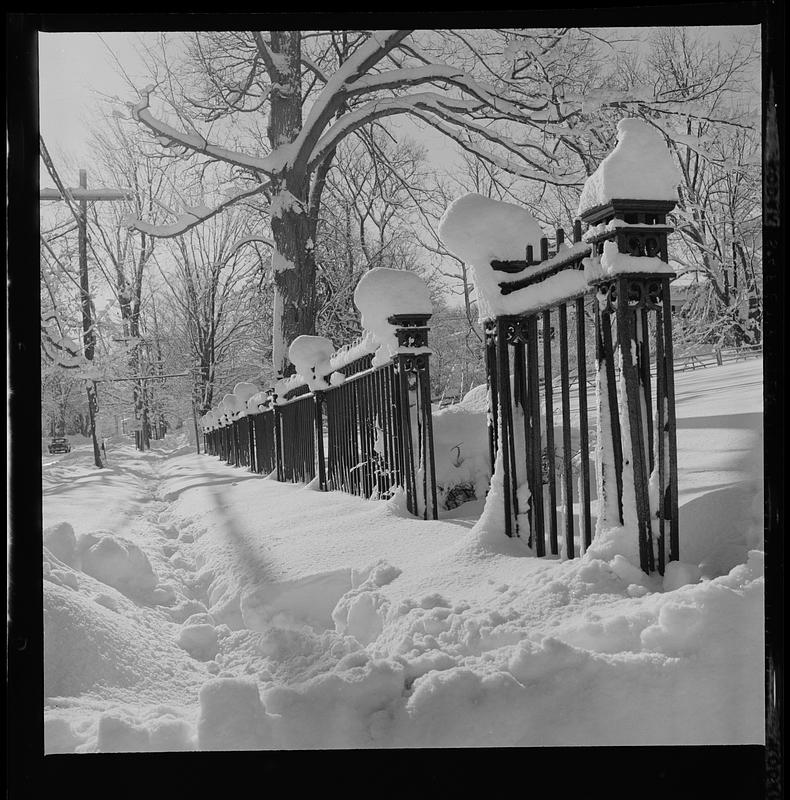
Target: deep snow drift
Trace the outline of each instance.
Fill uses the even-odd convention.
[[[195,454],[182,437],[170,436],[145,455],[117,442],[108,449],[109,469],[95,470],[87,444],[61,456],[44,455],[46,752],[200,749],[744,743],[763,742],[762,403],[761,360],[677,375],[682,564],[650,579],[620,555],[603,552],[565,562],[527,557],[520,542],[481,534],[475,524],[483,502],[466,503],[432,523],[407,516],[401,497],[378,502],[276,482]],[[444,447],[457,443],[449,420]]]

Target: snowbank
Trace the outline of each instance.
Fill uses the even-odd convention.
[[[50,543],[70,554],[67,519],[77,540],[112,508],[114,539],[134,543],[175,596],[169,605],[133,598],[44,550],[46,752],[203,749],[539,746],[762,743],[764,727],[763,652],[763,559],[759,540],[761,364],[757,360],[677,376],[682,563],[671,566],[665,577],[645,575],[615,549],[566,561],[534,558],[521,540],[505,540],[491,506],[475,526],[482,502],[468,503],[430,523],[400,514],[396,503],[367,501],[337,492],[319,493],[269,480],[194,453],[171,451],[137,453],[129,443],[116,450],[117,473],[92,470],[90,448],[76,453],[85,463],[45,465],[44,517]],[[448,442],[456,432],[484,435],[483,393],[479,386],[464,399],[465,412],[444,416]],[[502,490],[495,475],[489,497]]]
[[[605,204],[614,199],[636,199],[678,201],[677,187],[680,182],[680,177],[661,132],[642,119],[626,118],[618,122],[617,145],[587,180],[582,190],[577,212],[579,217],[589,210]]]
[[[78,543],[77,552],[82,571],[102,582],[132,597],[147,598],[158,584],[158,579],[145,553],[134,543],[109,531],[99,531],[81,536]]]

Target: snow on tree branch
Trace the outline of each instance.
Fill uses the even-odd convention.
[[[392,97],[373,100],[342,116],[317,143],[309,159],[310,166],[314,166],[348,134],[377,119],[403,113],[410,113],[419,108],[435,112],[438,108],[461,113],[470,113],[481,108],[483,104],[472,100],[448,97],[437,93],[423,92],[399,97]]]
[[[318,97],[312,106],[299,134],[293,143],[294,159],[292,163],[296,166],[307,164],[316,142],[336,111],[345,103],[347,97],[345,87],[362,77],[406,37],[413,32],[409,30],[375,31],[339,68],[328,80]]]
[[[465,93],[479,100],[487,106],[514,119],[522,119],[525,111],[539,111],[545,109],[548,104],[546,100],[533,104],[505,99],[494,87],[472,78],[465,70],[433,63],[420,67],[402,68],[359,78],[347,90],[348,96],[384,89],[389,89],[435,82],[443,82],[459,88]]]
[[[271,176],[282,170],[288,160],[290,153],[287,147],[283,147],[264,157],[257,157],[231,150],[212,144],[201,135],[178,130],[153,116],[149,109],[150,96],[154,87],[148,86],[142,92],[142,99],[131,108],[132,117],[156,134],[158,143],[164,147],[183,147],[193,152],[202,154],[233,165],[238,166]]]
[[[224,202],[213,208],[202,206],[189,207],[172,223],[164,225],[156,225],[131,217],[126,217],[120,223],[130,230],[136,230],[155,238],[171,238],[182,234],[211,218],[221,213],[231,206],[240,201],[262,193],[271,186],[268,182],[235,193]]]
[[[463,149],[485,161],[502,169],[508,173],[558,186],[574,186],[583,184],[583,178],[575,175],[557,175],[542,170],[528,169],[482,149],[472,141],[461,136],[459,130],[434,117],[414,109],[410,113],[420,118],[447,136],[454,139]],[[499,136],[495,139],[499,144]]]

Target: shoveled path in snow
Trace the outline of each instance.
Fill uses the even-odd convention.
[[[685,509],[711,491],[741,492],[739,529],[713,507],[694,529],[682,519],[682,553],[705,550],[710,580],[682,587],[682,575],[671,585],[645,576],[624,558],[557,561],[529,557],[519,542],[483,539],[472,529],[481,504],[465,504],[458,515],[431,523],[409,517],[399,501],[378,502],[277,483],[165,441],[147,455],[120,444],[110,453],[112,470],[101,473],[89,466],[89,452],[67,455],[45,468],[44,525],[66,520],[81,534],[103,526],[143,548],[160,580],[154,597],[134,600],[80,572],[57,564],[45,586],[45,607],[66,635],[55,641],[47,656],[57,668],[47,710],[48,749],[69,751],[260,747],[331,747],[738,742],[761,741],[762,709],[760,555],[746,556],[759,542],[748,516],[760,489],[753,465],[761,441],[753,413],[761,411],[760,361],[678,377],[681,496]],[[710,446],[710,420],[716,420],[731,448]]]

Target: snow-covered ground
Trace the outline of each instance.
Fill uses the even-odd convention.
[[[409,517],[400,498],[377,502],[275,482],[195,453],[183,437],[169,436],[143,455],[119,439],[108,446],[108,469],[94,469],[89,444],[60,456],[43,456],[46,747],[48,752],[193,749],[763,743],[762,361],[756,360],[677,375],[682,562],[700,566],[702,580],[681,585],[694,571],[675,570],[670,579],[648,578],[620,557],[608,561],[587,556],[566,562],[526,557],[517,542],[481,536],[473,529],[483,503],[467,503],[432,523]]]

